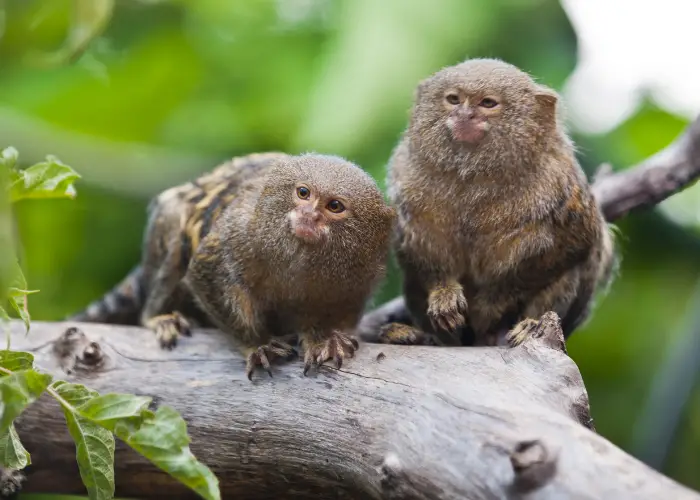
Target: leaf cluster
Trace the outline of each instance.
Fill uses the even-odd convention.
[[[24,169],[18,169],[18,153],[15,148],[9,147],[0,152],[1,183],[0,188],[0,245],[2,252],[0,267],[0,320],[6,322],[10,319],[8,313],[3,306],[7,301],[11,308],[23,321],[28,333],[30,320],[27,301],[27,296],[38,291],[28,289],[26,280],[14,251],[14,244],[12,230],[11,204],[27,199],[54,198],[73,198],[75,194],[74,182],[81,177],[73,169],[51,155],[45,161]]]
[[[115,438],[120,439],[155,465],[190,488],[203,498],[213,500],[220,498],[218,481],[210,469],[198,461],[189,448],[190,439],[184,419],[172,407],[162,406],[153,412],[150,408],[152,398],[118,393],[101,394],[82,385],[59,380],[37,370],[32,353],[9,350],[9,314],[3,304],[9,303],[10,309],[22,319],[28,333],[30,325],[27,296],[38,291],[28,289],[26,280],[14,251],[11,206],[19,201],[43,198],[74,198],[76,194],[74,183],[81,176],[57,158],[50,156],[45,161],[23,169],[18,169],[18,152],[10,147],[0,152],[0,243],[2,250],[0,261],[0,321],[7,331],[7,348],[0,351],[0,467],[19,471],[31,463],[31,456],[22,444],[14,425],[15,418],[46,392],[60,403],[68,429],[76,445],[76,456],[81,477],[91,500],[113,499],[115,493],[114,464]]]

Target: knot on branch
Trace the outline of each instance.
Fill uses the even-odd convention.
[[[380,483],[383,494],[387,498],[421,498],[425,497],[424,492],[429,491],[433,494],[439,493],[443,489],[431,481],[424,477],[412,477],[405,469],[396,453],[388,453],[385,457],[380,467]]]
[[[99,343],[88,339],[88,338],[82,330],[76,327],[69,327],[64,332],[53,344],[53,352],[57,356],[59,364],[65,373],[70,374],[77,370],[84,372],[92,372],[97,371],[103,368],[108,358]]]
[[[383,487],[391,488],[392,484],[402,473],[402,467],[398,456],[394,453],[387,453],[381,466],[382,482]]]
[[[513,486],[518,490],[522,492],[532,491],[541,487],[547,483],[553,476],[556,471],[557,454],[548,448],[544,443],[539,440],[528,440],[517,443],[510,456],[510,461],[514,471],[515,475]]]
[[[99,344],[93,341],[83,350],[83,355],[81,359],[86,365],[92,366],[96,366],[100,364],[104,357],[102,350]]]

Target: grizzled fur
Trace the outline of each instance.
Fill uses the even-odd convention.
[[[87,321],[105,321],[132,316],[138,311],[140,323],[155,329],[164,347],[172,347],[180,334],[188,334],[191,320],[206,325],[213,325],[237,337],[249,356],[248,376],[254,365],[261,365],[269,371],[269,361],[276,357],[288,357],[295,352],[284,340],[297,334],[304,345],[306,368],[334,358],[338,366],[345,355],[352,355],[358,344],[348,333],[354,329],[375,286],[383,275],[395,211],[386,205],[374,180],[360,168],[342,158],[312,154],[292,156],[276,152],[236,158],[194,181],[168,190],[159,195],[150,206],[142,262],[115,290],[72,319]],[[337,197],[345,201],[347,217],[328,224],[326,240],[316,245],[304,242],[290,231],[290,213],[294,208],[295,186],[301,182],[327,199]]]
[[[510,64],[491,59],[474,59],[439,71],[419,84],[409,126],[391,157],[388,176],[389,196],[399,213],[395,246],[398,261],[404,273],[404,296],[414,322],[414,329],[395,323],[384,328],[383,342],[406,343],[424,342],[494,344],[520,321],[538,317],[552,309],[560,316],[566,336],[587,318],[596,288],[609,283],[615,261],[611,234],[593,197],[559,117],[557,93],[533,81],[530,76]],[[476,120],[483,120],[483,136],[472,143],[456,140],[447,119],[455,120],[455,108],[445,98],[454,100],[458,94],[475,109]],[[510,343],[518,343],[518,328],[509,333]],[[497,102],[498,106],[480,105],[486,97]]]

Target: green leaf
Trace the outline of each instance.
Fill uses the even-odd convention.
[[[11,278],[10,287],[18,290],[22,290],[27,288],[27,283],[20,265],[16,257],[14,257],[11,272]]]
[[[18,175],[10,187],[10,201],[14,202],[24,199],[49,198],[74,198],[76,194],[73,182],[82,177],[70,167],[64,164],[57,158],[53,156],[47,156],[46,161],[32,166],[26,169],[17,171]]]
[[[124,420],[133,419],[141,419],[143,413],[151,402],[151,398],[126,394],[111,393],[93,398],[87,401],[79,408],[81,415],[113,432],[117,423]]]
[[[7,431],[9,427],[17,416],[20,415],[25,408],[36,400],[45,390],[51,381],[51,375],[45,374],[41,374],[32,369],[28,369],[15,372],[7,376],[0,379],[0,434]]]
[[[15,311],[23,321],[25,326],[25,333],[29,331],[31,318],[28,310],[27,295],[38,292],[38,290],[20,290],[16,288],[9,288],[9,301]]]
[[[26,298],[25,295],[12,295],[9,297],[9,301],[15,311],[22,320],[25,326],[25,332],[28,332],[30,327],[30,316],[28,311]]]
[[[68,383],[63,381],[57,381],[51,386],[61,397],[73,407],[69,408],[63,405],[64,414],[69,431],[76,445],[76,455],[81,477],[91,500],[107,500],[113,498],[115,490],[114,475],[114,461],[115,441],[114,437],[110,431],[80,415],[73,409],[85,405],[87,401],[99,397],[98,393],[81,385]]]
[[[7,370],[14,372],[22,370],[28,370],[33,368],[34,358],[32,354],[27,352],[4,350],[0,350],[0,367],[4,368]],[[1,372],[0,376],[5,376]]]
[[[14,424],[11,424],[8,430],[0,435],[0,466],[8,469],[21,470],[31,463],[31,456],[23,446],[15,429]]]
[[[27,302],[26,295],[38,292],[38,290],[27,290],[27,284],[21,268],[16,258],[11,266],[11,275],[12,273],[11,283],[7,295],[8,300],[17,314],[24,321],[26,333],[30,327],[30,316]]]
[[[135,450],[157,466],[177,479],[207,500],[220,500],[218,480],[210,470],[196,459],[189,449],[189,440],[185,421],[173,408],[162,407],[155,413],[147,409],[152,398],[125,394],[112,393],[91,398],[76,408],[81,416],[111,431]]]
[[[9,321],[10,319],[10,318],[6,310],[1,306],[0,307],[0,320]]]
[[[18,156],[18,152],[15,148],[10,146],[6,148],[0,152],[0,164],[10,169],[14,168],[17,162]]]
[[[156,412],[145,418],[138,429],[134,429],[132,425],[119,423],[115,428],[115,434],[135,450],[149,460],[155,465],[177,479],[207,500],[216,500],[220,499],[219,481],[208,467],[198,461],[189,449],[189,438],[185,421],[172,407],[162,406]]]

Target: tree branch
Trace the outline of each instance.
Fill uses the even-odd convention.
[[[593,193],[599,203],[607,221],[612,222],[626,215],[631,211],[647,208],[655,205],[690,185],[700,177],[700,115],[677,139],[664,149],[640,164],[615,174],[607,163],[599,168],[592,185]],[[367,313],[360,323],[358,334],[365,342],[377,342],[378,330],[382,325],[395,321],[410,324],[410,319],[402,297],[398,297]]]
[[[698,117],[674,142],[658,153],[636,166],[614,174],[602,175],[594,181],[592,188],[608,221],[613,221],[625,215],[631,211],[649,207],[657,204],[691,184],[700,176],[700,117]]]
[[[251,384],[245,376],[245,362],[228,337],[217,331],[197,331],[171,352],[160,349],[152,332],[136,327],[81,324],[84,333],[63,333],[67,324],[34,322],[30,335],[25,337],[21,323],[13,321],[13,349],[34,352],[38,367],[70,382],[83,383],[103,393],[118,392],[152,396],[157,405],[167,404],[180,411],[188,424],[192,452],[219,476],[223,498],[351,498],[470,499],[513,498],[528,493],[530,498],[649,498],[700,499],[699,495],[659,474],[586,428],[591,422],[586,390],[576,365],[563,351],[564,341],[556,314],[546,313],[530,338],[516,348],[439,349],[428,347],[361,345],[356,358],[346,362],[341,370],[327,367],[304,378],[301,361],[275,366],[274,379],[259,371]],[[24,492],[84,493],[75,461],[75,449],[56,401],[44,395],[24,412],[17,423],[18,433],[32,457]],[[193,498],[192,494],[119,442],[115,455],[117,496],[144,498]]]

